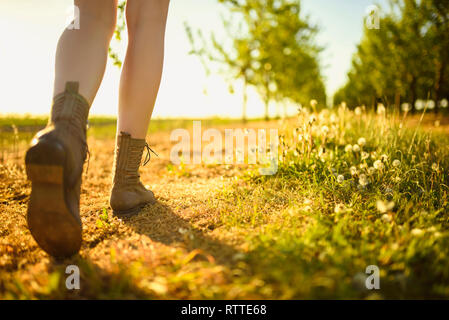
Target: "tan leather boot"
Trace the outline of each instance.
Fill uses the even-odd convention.
[[[117,139],[117,143],[114,161],[114,170],[113,184],[110,199],[110,203],[114,215],[132,215],[138,213],[143,207],[156,201],[153,192],[146,189],[140,180],[139,169],[141,162],[143,151],[146,146],[148,153],[145,165],[149,160],[150,150],[144,139],[133,139],[130,134],[121,132]]]
[[[54,97],[50,119],[47,127],[38,133],[33,140],[25,158],[27,176],[32,182],[32,188],[27,215],[27,222],[32,235],[41,248],[51,255],[57,257],[68,257],[78,252],[80,248],[82,239],[82,230],[79,209],[81,178],[87,153],[86,132],[86,126],[90,105],[78,92],[79,84],[75,82],[67,82],[65,91]]]

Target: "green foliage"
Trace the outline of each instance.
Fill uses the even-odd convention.
[[[263,283],[266,296],[272,299],[357,298],[441,298],[449,296],[449,257],[446,252],[449,242],[449,219],[448,214],[449,168],[448,137],[443,134],[434,134],[407,127],[407,119],[397,120],[394,115],[358,114],[343,108],[331,112],[324,110],[319,114],[302,113],[294,127],[288,125],[284,127],[281,143],[278,174],[271,176],[260,176],[257,171],[246,174],[246,183],[238,182],[224,197],[229,204],[223,208],[222,220],[225,226],[236,233],[240,229],[249,247],[246,261],[250,267],[248,273]],[[367,290],[365,286],[365,268],[374,264],[380,268],[380,290]]]
[[[375,106],[377,101],[381,98],[385,104],[396,104],[397,109],[401,101],[408,103],[413,107],[417,99],[433,99],[436,103],[445,98],[449,98],[449,3],[436,0],[390,0],[390,10],[380,15],[380,29],[369,29],[365,27],[363,37],[353,58],[352,68],[348,74],[348,83],[334,95],[334,104],[338,104],[344,101],[351,106],[364,105]]]
[[[288,101],[298,103],[305,104],[312,99],[318,100],[322,106],[326,104],[325,90],[320,71],[319,56],[321,49],[314,42],[314,37],[318,31],[317,27],[310,24],[307,19],[300,16],[301,11],[300,1],[284,0],[250,0],[242,1],[220,0],[229,8],[233,18],[237,17],[237,21],[223,19],[223,24],[227,34],[230,45],[223,40],[219,42],[213,33],[208,41],[199,29],[195,34],[187,24],[186,31],[192,45],[192,54],[198,55],[209,73],[214,66],[225,67],[221,71],[228,79],[231,84],[238,79],[244,82],[243,108],[246,108],[246,85],[254,86],[265,103],[265,113],[268,120],[268,107],[271,100],[279,103]],[[245,119],[245,110],[242,115]]]

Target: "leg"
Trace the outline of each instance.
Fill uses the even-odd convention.
[[[117,0],[74,0],[75,4],[79,9],[80,28],[71,30],[66,29],[60,38],[57,49],[56,58],[56,71],[54,89],[54,96],[63,92],[67,81],[72,81],[79,82],[80,86],[80,94],[85,97],[89,104],[92,104],[103,77],[106,65],[109,45],[111,39],[115,28],[117,11]]]
[[[145,138],[159,87],[162,70],[164,51],[164,42],[166,21],[168,10],[169,0],[128,0],[126,11],[126,16],[129,35],[129,43],[121,78],[118,121],[118,132],[127,132],[134,138],[141,139]]]
[[[140,181],[138,172],[145,144],[145,138],[159,87],[162,70],[164,50],[164,39],[169,0],[128,0],[126,13],[129,35],[129,42],[120,84],[120,91],[118,125],[117,145],[114,162],[114,175],[111,193],[110,202],[114,214],[121,215],[130,215],[138,213],[142,207],[155,202],[154,194],[145,188]]]
[[[50,120],[48,126],[37,134],[26,154],[25,162],[28,179],[32,181],[32,189],[28,205],[27,218],[28,227],[35,240],[47,253],[57,257],[71,256],[79,251],[82,239],[82,228],[79,210],[80,194],[83,166],[87,154],[86,125],[89,109],[102,79],[106,61],[108,45],[114,28],[116,12],[116,0],[76,0],[75,3],[80,10],[80,30],[65,30],[58,44],[56,63],[55,96],[53,102]]]

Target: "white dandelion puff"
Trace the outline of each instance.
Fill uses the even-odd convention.
[[[363,187],[367,186],[369,182],[368,183],[368,179],[366,175],[365,174],[361,174],[359,178],[359,184]]]
[[[381,160],[377,160],[373,163],[373,167],[378,170],[382,170],[384,167],[384,165]]]
[[[362,137],[358,139],[358,144],[362,147],[366,145],[366,139],[363,137]]]
[[[345,146],[345,152],[348,153],[352,152],[353,150],[353,149],[352,145],[349,144]]]
[[[395,203],[391,201],[389,201],[377,200],[376,205],[377,208],[380,213],[385,213],[390,211],[394,209]]]

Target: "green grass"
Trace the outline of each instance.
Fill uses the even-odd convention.
[[[406,119],[394,114],[385,116],[366,113],[359,114],[341,108],[313,115],[305,113],[299,115],[296,123],[286,122],[281,129],[281,144],[279,156],[279,171],[274,176],[260,176],[255,168],[242,171],[239,177],[224,185],[223,190],[209,200],[207,211],[212,212],[209,223],[213,226],[214,234],[225,238],[229,236],[238,247],[237,254],[225,264],[203,259],[194,259],[194,252],[187,255],[180,250],[170,254],[169,262],[152,266],[139,260],[125,266],[117,262],[111,272],[102,271],[83,258],[77,257],[74,262],[82,269],[84,288],[73,297],[96,298],[231,299],[235,298],[292,299],[334,298],[338,299],[449,298],[449,206],[448,202],[449,178],[449,137],[445,134],[409,127]],[[64,270],[62,265],[42,281],[45,285],[41,292],[31,292],[19,283],[9,284],[7,297],[68,298],[73,296],[64,287]],[[369,290],[365,287],[366,269],[371,264],[380,268],[380,290]],[[107,233],[116,234],[116,221],[109,221],[103,211],[96,222]],[[191,120],[156,122],[160,130],[191,125]],[[360,141],[364,145],[353,148]],[[110,261],[115,259],[112,251]]]
[[[27,143],[33,137],[36,132],[44,127],[48,121],[48,117],[42,116],[37,116],[25,115],[23,116],[0,116],[0,140],[4,147],[24,142]],[[203,126],[209,127],[212,126],[219,126],[233,124],[241,120],[228,118],[206,118],[204,119],[152,119],[148,132],[148,134],[160,132],[170,131],[179,128],[191,128],[194,120],[201,120]],[[116,118],[107,116],[91,116],[89,119],[89,126],[88,135],[99,139],[114,138],[116,131]],[[251,119],[247,121],[259,121],[259,119]]]
[[[448,178],[449,162],[448,137],[406,128],[406,122],[395,121],[390,117],[369,115],[355,116],[352,112],[341,109],[333,115],[324,111],[312,125],[308,120],[309,115],[300,115],[296,138],[291,132],[296,128],[286,127],[279,171],[275,176],[259,176],[256,172],[245,174],[246,183],[227,192],[228,205],[222,210],[223,223],[227,228],[240,229],[245,235],[250,248],[247,258],[250,274],[266,284],[267,298],[449,298],[449,229]],[[371,264],[380,268],[380,290],[367,290],[364,283],[366,277],[365,270]],[[366,141],[360,152],[344,152],[347,144],[355,145],[362,136]],[[339,175],[344,176],[344,181],[336,181]],[[353,165],[358,172],[350,173]],[[320,154],[322,147],[326,151]]]

